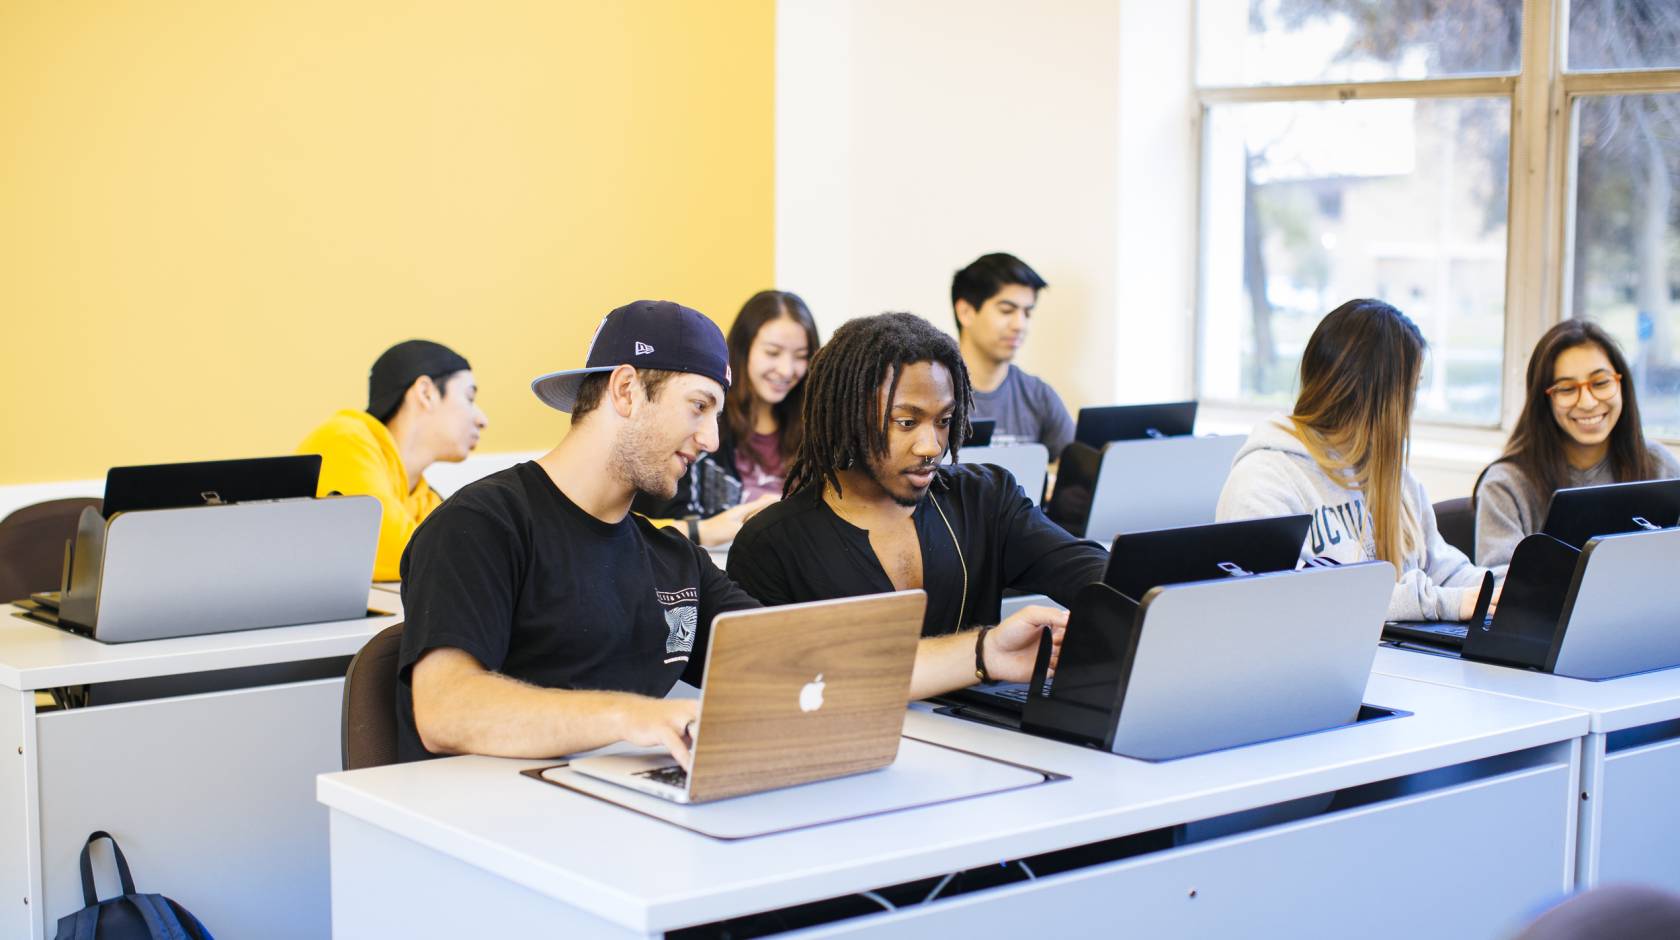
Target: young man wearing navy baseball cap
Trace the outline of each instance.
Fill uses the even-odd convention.
[[[401,761],[458,753],[547,758],[623,741],[666,748],[686,766],[689,762],[687,728],[697,713],[694,699],[663,699],[680,678],[699,685],[711,620],[717,613],[759,605],[714,566],[704,548],[629,511],[637,491],[669,500],[691,463],[717,446],[717,417],[730,379],[725,339],[716,325],[692,309],[668,302],[639,301],[612,311],[598,327],[584,367],[536,378],[532,389],[543,402],[571,414],[571,432],[548,454],[465,486],[419,528],[402,562],[406,620],[399,663],[398,752]],[[1028,678],[1041,625],[1062,626],[1065,615],[1039,608],[989,631],[983,651],[989,672],[1000,678]],[[973,634],[922,641],[912,685],[914,696],[935,694],[974,682],[976,641]]]

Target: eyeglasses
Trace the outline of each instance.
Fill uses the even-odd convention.
[[[1589,389],[1595,401],[1602,402],[1614,397],[1619,393],[1621,374],[1602,371],[1594,374],[1584,381],[1564,380],[1555,383],[1545,390],[1556,406],[1563,407],[1573,407],[1579,400],[1583,388]]]

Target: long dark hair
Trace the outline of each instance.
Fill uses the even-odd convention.
[[[725,397],[724,418],[735,442],[745,442],[753,431],[752,410],[756,398],[748,371],[748,363],[751,346],[762,326],[781,318],[790,319],[802,327],[806,335],[809,355],[813,357],[821,346],[814,319],[804,301],[792,292],[766,290],[757,293],[747,300],[733,322],[727,336],[731,371],[736,378]],[[806,382],[802,380],[793,386],[786,397],[770,408],[778,426],[778,448],[784,464],[797,452],[804,435],[802,407]],[[756,466],[758,455],[751,447],[737,447],[736,454],[745,456]]]
[[[968,415],[973,401],[968,375],[955,340],[912,313],[894,312],[850,320],[837,329],[812,362],[807,376],[804,415],[806,435],[786,478],[785,495],[791,496],[809,487],[822,487],[825,482],[840,491],[838,471],[886,454],[890,407],[883,408],[881,383],[888,381],[886,404],[894,400],[904,366],[922,361],[943,365],[951,375],[956,402],[951,421],[949,452],[954,458],[960,441],[969,433]]]
[[[1542,493],[1548,495],[1565,484],[1569,470],[1565,448],[1567,435],[1554,416],[1548,390],[1553,383],[1553,371],[1559,354],[1580,346],[1596,346],[1608,357],[1614,371],[1621,375],[1621,413],[1609,436],[1609,458],[1615,482],[1647,480],[1657,473],[1644,439],[1635,390],[1628,361],[1611,336],[1597,324],[1583,319],[1567,319],[1548,330],[1538,342],[1527,365],[1525,404],[1502,456],[1495,462],[1510,462]]]
[[[1295,432],[1317,464],[1333,480],[1350,482],[1363,492],[1371,518],[1377,557],[1403,571],[1403,559],[1421,547],[1421,523],[1416,509],[1405,502],[1402,483],[1408,449],[1413,404],[1427,345],[1416,324],[1397,309],[1381,300],[1353,299],[1324,316],[1305,345],[1300,371],[1301,390],[1291,417]]]

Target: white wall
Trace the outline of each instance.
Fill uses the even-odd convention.
[[[1006,250],[1023,258],[1048,280],[1020,364],[1051,379],[1071,407],[1113,400],[1120,307],[1120,3],[1115,0],[855,0],[782,0],[778,7],[777,96],[777,284],[805,295],[826,334],[846,318],[906,308],[953,332],[948,288],[954,271],[985,252]]]

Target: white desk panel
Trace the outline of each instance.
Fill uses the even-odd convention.
[[[12,905],[0,904],[0,937],[40,937],[82,904],[76,860],[83,840],[94,829],[107,829],[117,838],[133,864],[139,890],[165,892],[198,913],[217,935],[262,938],[324,934],[329,918],[327,819],[310,791],[315,775],[339,767],[341,677],[284,680],[288,666],[352,656],[377,632],[400,619],[400,596],[370,588],[369,608],[393,612],[390,616],[111,645],[11,616],[16,608],[0,607],[0,751],[20,756],[0,767],[0,897],[16,898]],[[237,688],[199,694],[127,690],[133,701],[37,712],[36,690],[165,678],[177,692],[198,674],[269,665],[266,677],[240,676]]]
[[[1573,776],[1579,772],[1574,740],[1586,733],[1586,715],[1569,709],[1374,675],[1365,700],[1414,712],[1410,716],[1163,763],[1142,762],[913,710],[905,734],[1068,775],[1070,780],[994,796],[733,843],[707,839],[523,777],[517,771],[550,763],[465,757],[321,776],[317,796],[333,810],[335,924],[349,930],[353,913],[378,909],[369,899],[386,887],[363,874],[379,852],[414,850],[439,878],[450,870],[485,872],[520,889],[519,896],[547,901],[633,936],[722,919],[1167,827],[1554,745],[1542,763],[1496,779],[1544,793],[1534,818],[1506,822],[1514,827],[1542,830],[1550,850],[1538,859],[1528,890],[1543,894],[1567,889],[1573,869]],[[341,826],[347,833],[343,856],[337,838]],[[1458,798],[1485,785],[1472,781]]]
[[[1680,667],[1597,681],[1582,680],[1385,646],[1378,651],[1373,671],[1463,689],[1482,691],[1579,709],[1589,715],[1590,731],[1584,740],[1578,828],[1577,880],[1584,885],[1628,879],[1680,891],[1680,802],[1672,797],[1675,779],[1680,779]]]

